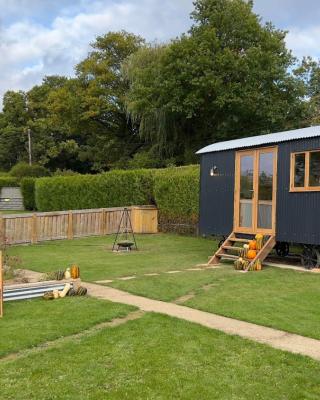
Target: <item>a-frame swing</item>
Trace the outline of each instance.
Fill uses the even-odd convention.
[[[138,249],[131,221],[130,212],[128,208],[124,208],[121,216],[117,232],[113,246],[112,251],[130,251],[134,249],[138,251]]]

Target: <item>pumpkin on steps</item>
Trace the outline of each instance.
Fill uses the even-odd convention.
[[[75,264],[73,266],[72,264],[71,271],[71,278],[74,279],[78,279],[80,276],[80,271],[79,267]]]
[[[256,259],[255,258],[257,254],[256,250],[249,250],[247,254],[247,258],[250,260]]]
[[[253,240],[249,242],[249,249],[252,250],[256,250],[257,248],[257,242],[254,240]]]
[[[263,241],[264,237],[262,234],[258,234],[255,236],[256,242],[256,248],[257,250],[261,250],[261,249],[263,245]]]

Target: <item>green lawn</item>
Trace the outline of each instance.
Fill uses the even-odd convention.
[[[135,308],[124,305],[104,301],[86,297],[82,298],[77,297],[75,298],[67,298],[54,301],[34,300],[10,302],[4,303],[5,314],[4,318],[0,319],[0,357],[6,354],[19,351],[50,340],[80,332],[87,328],[102,322],[109,321],[117,317],[121,317],[126,315]]]
[[[261,272],[252,272],[245,274],[234,271],[230,265],[220,269],[197,272],[186,272],[174,275],[163,275],[155,277],[145,277],[129,281],[114,281],[111,286],[140,295],[166,301],[172,301],[181,296],[191,292],[195,294],[194,298],[188,301],[184,305],[202,310],[283,330],[315,338],[320,339],[320,320],[319,316],[320,304],[320,276],[316,274],[286,270],[268,267]]]
[[[320,364],[307,358],[283,352],[233,336],[229,336],[197,325],[156,314],[147,314],[142,318],[117,327],[104,329],[93,336],[81,339],[75,342],[70,341],[61,347],[53,348],[10,362],[0,362],[0,376],[1,398],[8,400],[71,400],[132,399],[137,400],[156,399],[225,400],[272,399],[295,400],[319,398],[320,376]]]
[[[128,275],[145,273],[192,267],[196,264],[205,262],[210,254],[216,249],[216,242],[200,238],[187,237],[159,234],[157,235],[137,235],[137,241],[140,251],[129,253],[113,253],[111,250],[114,238],[113,236],[101,237],[94,237],[69,241],[54,241],[31,246],[17,246],[9,248],[9,254],[20,256],[23,262],[23,267],[42,272],[56,270],[60,268],[64,269],[72,263],[77,263],[80,267],[81,275],[84,280],[93,281]]]

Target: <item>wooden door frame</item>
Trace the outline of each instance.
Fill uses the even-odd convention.
[[[277,170],[278,150],[278,146],[268,147],[258,148],[236,151],[235,156],[235,177],[234,200],[234,232],[252,234],[261,233],[265,235],[275,235],[276,231],[276,213],[277,197],[276,199],[277,191]],[[258,209],[259,187],[259,169],[260,153],[274,152],[273,165],[274,171],[272,205],[272,229],[262,229],[257,227],[258,223]],[[253,183],[254,197],[252,203],[252,227],[249,228],[239,227],[240,205],[240,160],[243,155],[253,155],[253,166],[254,170],[253,179]]]

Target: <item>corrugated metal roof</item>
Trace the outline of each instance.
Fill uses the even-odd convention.
[[[270,134],[249,137],[233,140],[215,143],[211,145],[205,147],[198,151],[197,154],[201,154],[220,151],[252,147],[258,147],[262,145],[269,144],[274,144],[276,143],[315,137],[320,137],[320,125],[311,127],[300,129],[281,132]]]

